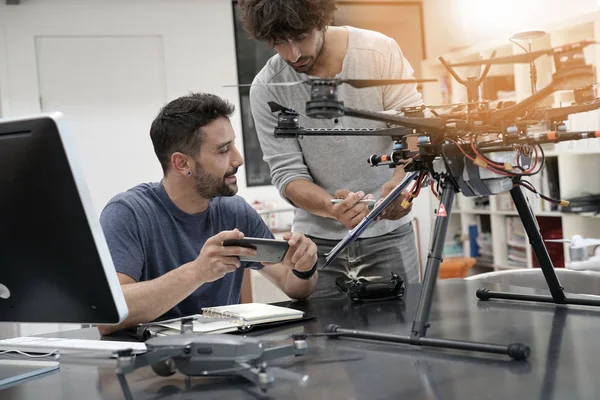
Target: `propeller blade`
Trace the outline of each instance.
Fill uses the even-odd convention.
[[[569,239],[546,239],[545,242],[558,243],[571,243],[571,240]]]
[[[599,42],[591,40],[583,40],[581,41],[553,48],[515,55],[490,59],[471,61],[453,64],[451,66],[474,66],[500,64],[525,63],[530,63],[542,55],[550,55],[550,54],[563,52],[579,48],[583,48],[592,44],[598,44]]]
[[[478,66],[490,64],[490,65],[499,64],[527,63],[533,62],[534,60],[543,55],[551,54],[555,51],[552,49],[547,49],[529,53],[525,53],[509,56],[480,60],[471,61],[455,63],[450,65],[454,67],[469,66]]]
[[[303,80],[305,81],[282,82],[262,83],[239,84],[235,85],[225,85],[222,87],[240,87],[259,86],[282,86],[286,87],[293,86],[304,83],[308,83],[310,81]]]
[[[458,107],[460,106],[465,107],[469,105],[490,104],[491,104],[491,101],[487,100],[482,100],[484,101],[466,103],[468,102],[463,103],[443,104],[437,105],[425,106],[425,108],[430,109],[441,109]],[[496,101],[498,100],[493,100]]]
[[[410,79],[406,80],[398,79],[342,79],[337,82],[348,84],[353,87],[358,88],[366,88],[370,87],[391,85],[404,84],[420,83],[437,82],[437,79]]]
[[[251,366],[247,365],[242,365],[238,367],[226,368],[224,369],[206,370],[200,372],[200,375],[206,375],[204,376],[215,375],[226,375],[243,371],[247,370],[251,368]]]
[[[289,109],[275,102],[271,101],[269,101],[268,104],[270,108],[270,111],[273,112],[284,111],[289,110]]]
[[[568,117],[568,115],[590,111],[600,108],[600,98],[589,103],[577,104],[569,106],[549,108],[541,108],[537,109],[536,113],[531,116],[531,119],[555,119],[561,117]]]
[[[307,384],[309,380],[309,376],[305,374],[302,374],[290,371],[277,367],[268,367],[267,371],[274,379],[279,380],[279,379],[298,382],[297,383],[302,386]]]

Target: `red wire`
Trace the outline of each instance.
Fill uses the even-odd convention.
[[[460,150],[462,154],[474,163],[475,163],[475,159],[474,159],[464,151],[460,145],[452,139],[448,139],[452,142],[457,145],[458,149]],[[493,167],[491,168],[488,166],[485,168],[500,175],[507,176],[511,177],[511,175],[503,171],[494,169]]]

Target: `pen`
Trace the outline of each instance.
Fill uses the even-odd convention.
[[[364,203],[374,203],[378,200],[372,199],[362,199],[364,200],[359,200],[359,202]],[[330,202],[335,204],[343,202],[344,199],[339,199],[333,198],[329,200],[331,201]]]

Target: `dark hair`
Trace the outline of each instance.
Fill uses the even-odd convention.
[[[239,0],[239,5],[241,12],[241,17],[244,28],[251,36],[258,40],[268,42],[272,44],[281,41],[295,39],[304,34],[310,33],[313,29],[324,30],[333,20],[333,15],[336,9],[336,0]]]
[[[201,93],[190,93],[189,95],[180,97],[170,102],[162,108],[152,123],[150,130],[150,135],[155,152],[165,174],[169,168],[171,155],[175,152],[180,152],[194,157],[198,153],[203,139],[202,128],[220,117],[229,118],[233,113],[235,108],[231,103],[213,94]]]

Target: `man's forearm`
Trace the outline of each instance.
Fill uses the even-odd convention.
[[[318,272],[315,271],[314,275],[310,279],[306,280],[300,279],[294,275],[292,271],[288,269],[286,279],[282,289],[287,296],[293,299],[299,300],[306,299],[314,292],[318,278]]]
[[[326,191],[317,185],[310,181],[305,179],[295,179],[286,185],[285,193],[286,197],[296,206],[312,214],[318,215],[322,217],[330,218],[334,218],[332,211],[332,205],[330,201],[331,197]]]
[[[146,323],[154,320],[167,312],[186,298],[202,284],[192,263],[187,263],[174,270],[153,280],[135,283],[123,284],[121,286],[127,305],[129,311],[127,319],[117,326],[102,326],[98,328],[102,334],[107,334],[142,323]]]

